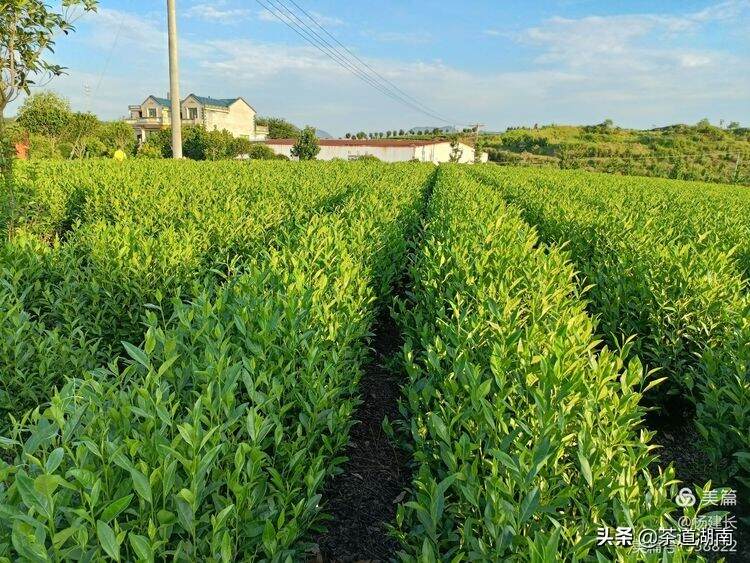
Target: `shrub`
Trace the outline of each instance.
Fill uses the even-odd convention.
[[[647,470],[654,458],[649,451],[649,434],[639,431],[644,409],[639,404],[643,373],[639,362],[624,363],[624,352],[597,351],[593,324],[575,287],[573,267],[560,249],[539,247],[534,231],[521,220],[519,212],[505,204],[499,193],[463,178],[456,167],[441,167],[429,207],[426,229],[410,270],[413,286],[398,311],[407,336],[403,357],[408,378],[403,409],[416,466],[413,499],[398,509],[397,523],[405,561],[464,560],[501,561],[513,558],[552,561],[614,556],[614,548],[596,547],[597,528],[626,521],[634,528],[667,526],[673,506],[668,496],[672,471],[654,478]]]
[[[252,143],[246,153],[250,159],[267,160],[271,160],[277,158],[278,155],[269,147],[262,143]]]

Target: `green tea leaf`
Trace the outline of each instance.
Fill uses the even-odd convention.
[[[134,495],[131,494],[124,496],[119,499],[112,502],[104,509],[100,517],[102,521],[107,522],[115,518],[130,505],[130,504]]]
[[[121,343],[130,357],[138,363],[144,367],[148,369],[150,368],[150,363],[147,355],[139,348],[127,342],[123,341]]]
[[[116,561],[120,561],[120,547],[116,537],[113,531],[108,524],[98,519],[96,526],[97,532],[97,537],[100,545],[109,556]]]

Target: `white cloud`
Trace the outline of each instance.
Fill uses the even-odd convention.
[[[221,5],[211,4],[197,4],[189,8],[185,13],[187,17],[226,24],[233,23],[237,23],[248,18],[252,13],[251,9],[241,8],[226,8]]]
[[[205,43],[205,47],[210,51],[210,55],[198,63],[202,69],[220,73],[224,79],[242,79],[253,80],[291,72],[304,71],[323,73],[329,77],[333,74],[347,72],[312,46],[297,47],[274,44],[266,44],[243,40],[216,40]]]
[[[681,121],[696,121],[705,115],[716,121],[721,118],[750,122],[750,63],[728,50],[687,47],[683,38],[707,25],[737,26],[739,10],[745,2],[727,2],[680,16],[653,14],[551,19],[512,36],[502,33],[491,37],[507,37],[536,52],[535,63],[516,71],[488,70],[469,71],[438,60],[418,60],[412,53],[398,60],[360,56],[377,71],[432,109],[465,122],[480,120],[493,129],[524,123],[566,122],[593,123],[609,117],[624,125],[646,126]],[[380,130],[438,123],[374,90],[311,46],[234,39],[208,40],[187,34],[182,40],[182,93],[193,92],[220,97],[242,95],[263,115],[282,115],[301,125],[313,124],[337,134],[359,129]],[[64,41],[65,48],[96,49],[100,57],[110,49],[119,28],[120,34],[112,63],[92,101],[92,109],[107,119],[120,116],[150,93],[165,95],[167,88],[165,24],[162,13],[140,15],[105,8],[81,21],[79,32]],[[97,73],[70,68],[69,75],[53,82],[52,87],[70,98],[75,108],[85,108],[82,83],[97,84]],[[407,36],[385,35],[386,40],[419,40],[419,32]]]
[[[490,37],[509,37],[540,51],[531,68],[512,72],[493,71],[469,72],[435,61],[367,60],[382,74],[438,112],[467,120],[481,119],[497,126],[522,122],[547,121],[594,122],[605,117],[644,126],[699,117],[721,111],[734,111],[750,98],[750,64],[726,51],[684,47],[678,40],[710,24],[724,24],[741,14],[747,2],[724,2],[705,9],[681,15],[644,14],[577,18],[552,18],[515,36],[490,28],[483,33]],[[294,89],[279,93],[292,115],[297,111],[321,116],[320,126],[341,132],[342,123],[380,123],[389,115],[396,116],[390,126],[434,121],[396,103],[363,84],[317,51],[282,47],[278,45],[240,45],[233,43],[213,46],[221,50],[213,68],[204,64],[205,71],[221,71],[228,81],[237,76],[269,83],[280,90],[282,84],[309,85],[310,91]],[[425,43],[436,40],[427,33],[378,32],[371,30],[362,33],[370,39],[387,42]],[[343,125],[345,131],[356,126]],[[265,103],[278,104],[274,98]]]
[[[296,19],[283,9],[279,8],[272,4],[276,9],[273,11],[266,9],[261,10],[257,12],[258,19],[262,21],[277,23],[282,23],[276,13],[288,20],[297,23],[301,21],[317,30],[314,23],[303,13],[297,10],[292,10],[300,20]],[[345,22],[340,18],[324,15],[314,11],[306,11],[312,17],[315,22],[324,27],[335,27],[344,26]]]
[[[689,16],[696,22],[719,21],[726,21],[731,20],[739,16],[746,10],[750,8],[750,0],[728,0],[708,7]]]
[[[333,27],[344,26],[345,24],[344,20],[336,17],[331,16],[327,16],[314,11],[308,12],[317,22],[323,26],[329,27]]]
[[[82,25],[87,25],[86,41],[94,48],[109,49],[117,38],[117,48],[123,45],[129,45],[137,47],[139,51],[148,51],[153,52],[162,51],[166,42],[166,23],[162,18],[155,15],[138,15],[124,11],[106,8],[101,8],[95,13],[89,13],[82,19]]]
[[[710,55],[706,54],[700,54],[682,53],[680,61],[681,65],[686,68],[692,68],[704,66],[712,64],[714,61]]]
[[[644,68],[654,68],[656,61],[680,64],[685,55],[689,55],[692,61],[696,60],[694,53],[679,53],[659,45],[667,43],[672,39],[693,32],[710,23],[723,22],[736,18],[750,7],[750,0],[731,0],[705,8],[701,11],[678,15],[645,14],[602,16],[589,16],[576,19],[556,17],[550,19],[540,26],[529,28],[516,37],[522,42],[541,48],[542,52],[536,62],[562,64],[573,67],[602,63]]]

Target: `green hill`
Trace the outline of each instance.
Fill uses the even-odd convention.
[[[591,126],[550,125],[530,128],[514,128],[500,134],[487,134],[481,138],[491,161],[501,164],[578,168],[605,172],[718,182],[750,184],[750,128],[741,128],[734,124],[725,129],[713,126],[704,121],[694,126],[676,125],[650,130],[637,130],[615,127],[609,122]]]

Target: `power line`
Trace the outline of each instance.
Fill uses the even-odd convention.
[[[291,12],[286,7],[282,6],[286,11],[292,13],[292,15],[301,24],[296,24],[289,16],[285,16],[283,12],[273,4],[273,9],[260,0],[255,0],[262,6],[296,33],[317,49],[325,54],[335,62],[358,77],[369,85],[398,102],[403,103],[415,110],[442,121],[442,117],[430,113],[394,93],[376,81],[364,71],[347,59],[337,50]],[[265,0],[273,3],[276,0]]]
[[[94,89],[94,94],[98,92],[104,77],[108,70],[111,62],[112,56],[121,34],[124,25],[125,17],[123,16],[120,20],[118,27],[103,67],[101,72],[98,78],[98,80]]]
[[[369,64],[358,56],[342,43],[321,24],[308,12],[303,8],[294,0],[288,0],[312,22],[345,51],[384,82],[391,86],[393,89],[401,94],[406,98],[411,100],[420,105],[426,107],[421,101],[407,93],[390,80],[382,75],[374,68]],[[431,116],[440,116],[440,120],[460,125],[471,125],[457,120],[449,119],[434,111],[430,110]]]
[[[125,19],[124,16],[120,19],[116,33],[114,37],[103,66],[92,94],[97,94],[104,77],[107,72],[116,46],[120,37]],[[84,84],[84,92],[87,98],[86,103],[86,111],[91,112],[92,90],[88,84]],[[82,129],[79,129],[69,158],[72,159],[78,147],[82,134]]]
[[[265,0],[273,5],[273,8],[261,1],[255,0],[262,6],[272,15],[281,21],[306,41],[311,44],[341,66],[353,73],[373,87],[382,88],[367,75],[361,71],[337,51],[327,44],[313,31],[305,27],[294,22],[292,18],[293,17],[300,21],[298,17],[284,6],[280,9],[275,5],[274,0]],[[281,9],[283,9],[290,13],[292,17],[286,16]],[[380,89],[382,93],[387,93]]]
[[[279,0],[256,0],[256,2],[315,48],[330,58],[340,66],[347,70],[381,93],[429,117],[450,123],[451,121],[431,110],[419,102],[410,101],[407,94],[398,92],[398,88],[376,72],[372,71],[381,79],[392,85],[382,84],[370,75],[370,73],[345,56],[335,47],[313,29],[296,14]],[[335,40],[332,35],[309,14],[301,10],[313,23]],[[366,64],[344,47],[347,51],[371,70],[374,70]],[[466,125],[459,122],[453,122],[459,125]],[[337,43],[343,46],[337,39]],[[281,8],[276,6],[281,4]]]

